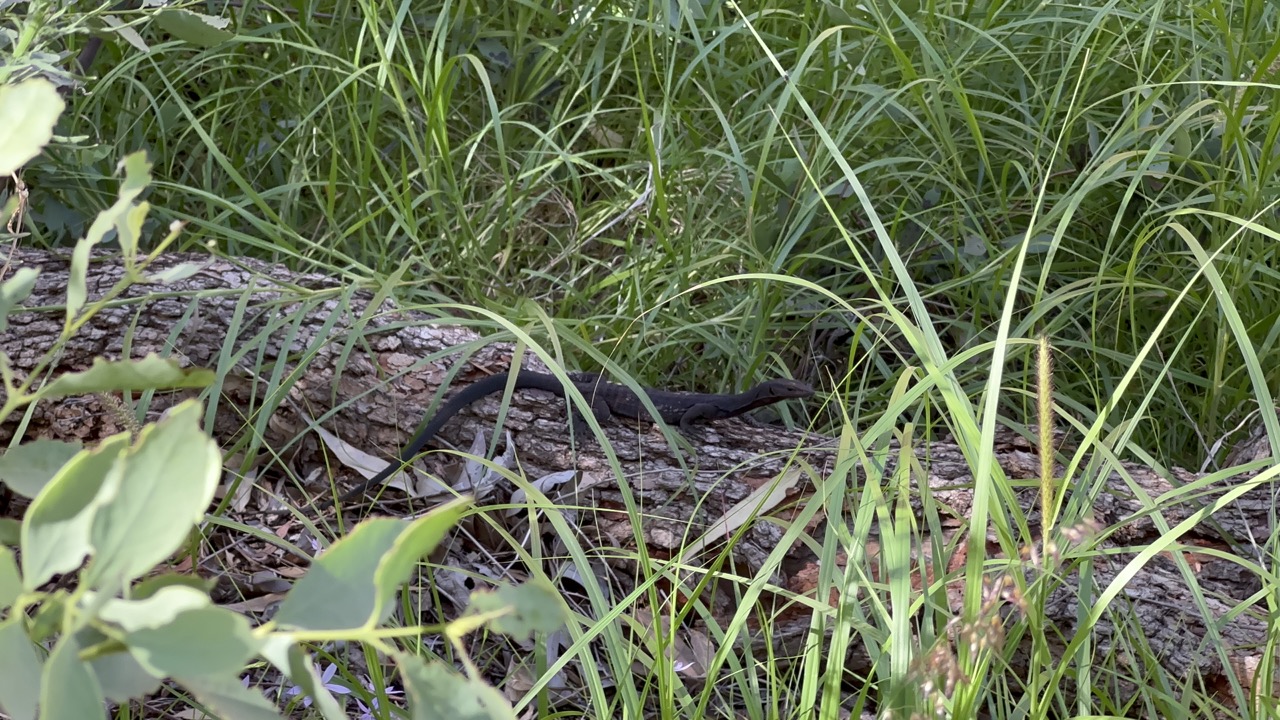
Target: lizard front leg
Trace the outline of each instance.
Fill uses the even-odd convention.
[[[689,407],[682,415],[679,420],[679,426],[682,433],[688,435],[693,429],[693,424],[701,421],[719,419],[725,416],[723,409],[711,403],[699,403]]]
[[[579,372],[569,373],[569,377],[588,402],[590,408],[598,423],[602,425],[610,419],[613,414],[607,402],[593,392],[593,386],[602,381],[601,376],[595,373]],[[564,397],[569,407],[570,418],[575,436],[586,436],[590,434],[590,427],[576,406],[570,398],[566,388]]]

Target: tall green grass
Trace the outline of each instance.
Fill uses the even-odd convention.
[[[848,599],[833,615],[816,614],[814,628],[835,627],[834,647],[864,642],[877,661],[868,677],[846,676],[819,642],[795,665],[727,657],[730,686],[688,682],[660,660],[647,678],[625,674],[633,650],[613,634],[604,646],[614,687],[592,687],[591,713],[624,718],[655,706],[668,716],[810,717],[808,708],[892,703],[903,717],[934,712],[917,690],[922,669],[965,679],[945,703],[951,716],[1054,717],[1086,712],[1203,718],[1205,697],[1176,678],[1142,678],[1137,698],[1114,695],[1125,662],[1081,649],[1067,675],[1038,643],[1033,675],[1019,684],[1002,674],[1002,655],[1037,625],[1036,604],[1048,587],[971,547],[963,579],[969,624],[985,618],[995,577],[1011,577],[1028,602],[1004,644],[940,654],[952,619],[941,583],[958,546],[941,542],[936,506],[921,527],[900,506],[917,489],[908,462],[885,478],[870,460],[895,430],[928,438],[947,428],[971,451],[976,495],[973,534],[994,533],[1007,557],[1040,540],[1008,497],[1010,480],[990,471],[995,426],[1028,426],[1036,420],[1033,337],[1052,339],[1055,423],[1119,455],[1195,467],[1253,410],[1271,405],[1280,367],[1280,282],[1277,277],[1280,13],[1272,2],[896,2],[407,3],[242,3],[220,9],[240,33],[237,41],[201,51],[151,31],[151,53],[110,46],[67,120],[67,135],[88,135],[96,147],[61,147],[32,170],[35,241],[55,243],[108,201],[114,159],[146,147],[163,181],[150,200],[188,225],[190,245],[270,258],[359,282],[398,277],[390,291],[410,307],[460,301],[530,325],[549,315],[569,366],[598,366],[591,345],[647,384],[730,390],[787,370],[822,383],[832,400],[811,416],[869,476],[826,477],[817,504],[836,518],[821,539],[822,587]],[[926,541],[937,582],[923,594],[907,583]],[[1089,508],[1077,500],[1064,506],[1061,528],[1080,522]],[[1124,652],[1151,659],[1140,637],[1123,637]],[[768,567],[737,590],[749,597],[766,583]],[[876,532],[884,556],[869,559],[860,548]],[[647,588],[674,570],[653,562]],[[593,607],[602,624],[628,608]],[[873,582],[875,562],[895,571]]]

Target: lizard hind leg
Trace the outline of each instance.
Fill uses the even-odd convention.
[[[612,412],[606,400],[595,394],[594,387],[604,382],[602,377],[599,373],[579,372],[571,372],[569,376],[579,388],[588,402],[592,412],[598,423],[603,424],[612,417]],[[578,413],[577,408],[573,403],[569,402],[575,433],[590,433],[590,427],[582,416]]]
[[[604,400],[587,395],[593,415],[598,423],[602,425],[609,420],[612,414],[610,408]],[[570,416],[572,420],[575,436],[586,437],[592,434],[591,427],[575,406],[570,401]]]
[[[591,426],[577,409],[571,399],[568,403],[568,417],[573,428],[573,437],[582,438],[591,437]],[[609,412],[609,406],[602,401],[591,398],[591,414],[595,415],[595,420],[602,424],[612,416]]]
[[[679,426],[682,434],[689,436],[694,429],[695,423],[707,420],[718,419],[723,416],[723,412],[713,404],[707,403],[699,403],[688,408],[679,419]]]

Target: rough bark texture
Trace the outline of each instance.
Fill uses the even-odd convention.
[[[201,266],[183,280],[163,285],[132,285],[65,343],[53,372],[87,368],[94,358],[157,353],[179,357],[184,364],[217,368],[222,379],[214,435],[224,443],[246,436],[246,424],[300,474],[327,466],[314,425],[369,453],[389,459],[420,423],[440,388],[508,368],[512,346],[485,343],[471,330],[398,310],[388,301],[371,310],[371,293],[350,290],[330,277],[294,275],[274,265],[173,254],[150,268],[150,274],[188,262]],[[1179,536],[1189,578],[1167,551],[1139,567],[1095,630],[1095,654],[1105,655],[1117,634],[1139,629],[1168,670],[1214,683],[1235,671],[1247,682],[1267,632],[1265,606],[1241,606],[1261,586],[1246,564],[1263,562],[1258,544],[1270,534],[1275,501],[1271,485],[1259,483]],[[697,456],[674,453],[659,429],[615,420],[605,429],[636,502],[648,515],[642,532],[650,554],[670,557],[716,524],[728,509],[777,477],[798,456],[823,480],[848,481],[837,472],[834,439],[731,420],[704,427],[690,439]],[[1206,483],[1193,502],[1160,500],[1173,486],[1199,481],[1197,475],[1175,468],[1165,472],[1124,462],[1106,475],[1078,472],[1067,501],[1088,506],[1103,532],[1092,568],[1095,586],[1102,589],[1145,547],[1173,527],[1211,504],[1249,476]],[[506,413],[503,430],[513,440],[522,470],[530,479],[571,468],[580,473],[578,504],[599,509],[590,528],[601,543],[630,543],[635,533],[624,513],[607,512],[627,505],[605,454],[592,438],[572,445],[566,431],[564,402],[542,392],[518,392]],[[47,253],[18,250],[0,258],[0,281],[24,265],[41,268],[38,286],[0,338],[15,373],[22,378],[61,334],[67,282],[67,262]],[[913,485],[926,485],[955,522],[942,530],[958,533],[973,504],[969,462],[959,446],[949,441],[912,442]],[[24,436],[92,440],[122,429],[93,397],[40,405],[23,428]],[[754,522],[734,551],[735,571],[753,573],[782,540],[784,522]],[[1077,567],[1070,568],[1045,609],[1060,647],[1073,638],[1078,611]],[[478,403],[447,426],[440,439],[465,449],[477,431],[493,432],[502,401],[496,397]],[[1037,454],[1030,443],[1009,431],[999,436],[995,460],[1010,478],[1037,477]],[[815,559],[802,542],[793,544],[776,581],[798,593],[811,589]],[[89,302],[104,295],[125,275],[120,261],[99,255],[89,269]],[[809,615],[779,616],[771,641],[794,648],[807,636]],[[284,374],[298,371],[284,401],[265,419],[259,411]],[[1265,437],[1255,435],[1235,458],[1269,457]],[[821,540],[824,522],[848,522],[846,507],[811,522],[807,530]],[[1038,490],[1018,491],[1016,499],[1037,522]],[[787,494],[792,501],[816,492],[804,472]],[[1205,618],[1189,589],[1195,581],[1210,594]],[[883,457],[885,477],[892,477],[900,454],[895,442]],[[149,407],[152,418],[181,396],[158,395]],[[0,441],[11,441],[20,417],[0,423]],[[866,667],[865,651],[856,645],[847,661],[850,668]],[[435,470],[445,464],[438,456],[424,463]],[[912,492],[912,503],[919,512],[922,493]],[[457,350],[470,343],[476,350],[468,356]],[[1189,553],[1193,545],[1215,552]],[[1116,617],[1132,625],[1117,629]],[[772,514],[787,521],[786,509]]]

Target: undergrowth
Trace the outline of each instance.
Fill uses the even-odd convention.
[[[672,713],[745,706],[748,717],[805,717],[812,705],[859,707],[863,700],[901,699],[951,619],[941,586],[959,546],[938,544],[928,602],[902,577],[883,579],[854,564],[875,562],[857,549],[873,531],[904,557],[922,541],[915,525],[888,534],[881,497],[858,486],[910,486],[912,477],[877,477],[869,456],[903,426],[926,438],[949,431],[974,447],[975,534],[1010,529],[998,544],[1011,557],[1040,540],[1004,498],[1011,482],[988,467],[997,425],[1035,431],[1035,337],[1052,339],[1054,422],[1117,454],[1194,468],[1212,467],[1241,423],[1270,402],[1280,376],[1280,284],[1276,275],[1280,96],[1280,11],[1263,1],[1083,4],[1008,2],[519,3],[489,2],[212,4],[238,35],[205,50],[149,30],[149,53],[109,41],[62,123],[63,141],[24,172],[32,194],[26,243],[59,245],[82,233],[87,219],[111,200],[115,159],[143,147],[155,163],[155,227],[186,220],[186,248],[277,260],[294,268],[387,288],[406,307],[479,317],[444,302],[488,310],[523,326],[551,316],[568,366],[597,369],[591,345],[646,384],[723,392],[784,372],[816,382],[831,398],[810,408],[814,428],[857,436],[843,451],[868,475],[826,478],[849,489],[828,499],[851,519],[822,538],[822,588],[875,600],[837,622],[837,637],[875,647],[876,667],[854,679],[823,666],[824,648],[810,646],[796,675],[772,659],[736,667],[733,692],[683,681],[670,665],[646,677],[615,675],[610,695],[637,706],[593,705],[601,715],[638,716],[649,701]],[[1125,660],[1101,658],[1106,681],[1049,672],[1021,686],[986,675],[1008,646],[960,656],[966,672],[940,672],[964,687],[945,712],[1047,718],[1087,712],[1202,718],[1207,696],[1170,678],[1142,678],[1135,697],[1123,697]],[[1004,562],[974,551],[961,561],[967,609],[977,616]],[[1071,505],[1061,528],[1086,522],[1088,505]],[[1020,629],[1037,625],[1035,602],[1021,608]],[[1063,699],[1075,688],[1093,694],[1076,706]],[[1151,659],[1138,637],[1124,651]],[[1038,668],[1057,662],[1039,646]],[[1245,716],[1248,698],[1226,703]],[[920,698],[902,707],[930,714]]]

